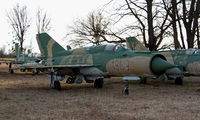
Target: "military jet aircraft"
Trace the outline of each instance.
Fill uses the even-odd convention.
[[[160,54],[164,55],[169,62],[180,66],[179,68],[183,71],[184,71],[184,76],[200,76],[200,50],[198,49],[181,49],[179,50],[175,50],[157,51],[153,51],[150,53],[155,54]],[[127,45],[127,47],[135,51],[137,50],[142,51],[148,52],[147,48],[144,47],[142,43],[138,41],[135,37],[130,37],[126,39]],[[175,78],[172,76],[167,76],[170,78],[174,78],[175,80],[175,84],[180,84],[180,86],[183,82],[183,77],[178,76],[180,77],[175,76]],[[146,83],[146,80],[142,81],[145,83]]]
[[[14,63],[15,64],[17,64],[17,68],[15,69],[18,69],[22,72],[28,71],[29,72],[33,72],[31,73],[35,74],[39,72],[39,71],[35,68],[41,64],[39,64],[40,60],[40,59],[35,56],[37,55],[31,54],[22,54],[22,53],[19,48],[19,44],[17,42],[15,45],[16,59]]]
[[[103,88],[103,79],[107,77],[120,76],[125,80],[138,79],[137,75],[138,76],[143,75],[154,75],[159,77],[164,74],[176,74],[180,72],[179,68],[174,64],[167,62],[165,57],[160,54],[152,54],[149,52],[135,52],[129,49],[127,49],[120,45],[115,44],[101,45],[81,48],[66,50],[62,47],[46,33],[37,34],[37,41],[43,58],[42,62],[43,66],[37,68],[41,71],[47,73],[51,79],[51,83],[50,85],[52,88],[60,90],[61,88],[59,80],[64,80],[65,75],[71,76],[67,79],[66,83],[72,84],[73,83],[81,83],[84,79],[88,83],[94,82],[94,88]],[[126,86],[124,90],[127,94],[129,88]]]

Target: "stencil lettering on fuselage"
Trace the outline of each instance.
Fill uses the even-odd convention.
[[[135,57],[129,58],[113,59],[109,61],[106,65],[106,69],[110,74],[117,75],[134,75],[138,74],[136,75],[152,74],[150,68],[150,63],[151,57],[137,56]]]

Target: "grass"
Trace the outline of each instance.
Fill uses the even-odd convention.
[[[88,119],[95,120],[154,120],[178,120],[176,119],[186,120],[191,119],[196,120],[200,118],[200,81],[196,78],[186,78],[183,86],[175,86],[172,81],[161,82],[153,80],[148,81],[148,85],[142,85],[138,84],[138,81],[131,82],[130,87],[130,93],[128,96],[121,93],[123,87],[123,83],[120,78],[106,79],[105,84],[103,89],[97,89],[93,88],[93,84],[87,84],[69,85],[62,82],[62,91],[57,91],[49,88],[49,80],[46,75],[40,75],[34,76],[26,74],[25,75],[19,74],[10,74],[0,73],[0,119],[5,120],[57,120],[61,119],[76,120],[84,120]]]

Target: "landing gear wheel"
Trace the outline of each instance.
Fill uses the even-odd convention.
[[[40,72],[39,70],[35,70],[37,71],[34,73],[38,75]]]
[[[12,75],[14,72],[14,71],[12,67],[12,63],[9,63],[9,71]]]
[[[126,95],[129,95],[129,87],[128,89],[127,87],[123,89],[122,93]]]
[[[61,86],[59,81],[54,81],[53,88],[57,90],[61,90]]]
[[[99,78],[95,80],[94,83],[94,87],[97,88],[102,88],[103,86],[103,82],[104,84],[103,78]]]
[[[13,74],[14,72],[14,70],[12,69],[10,69],[10,73]]]
[[[30,70],[32,71],[32,75],[36,75],[38,73],[34,70]]]
[[[147,78],[145,77],[141,77],[140,84],[147,84]]]
[[[182,85],[183,83],[183,78],[181,77],[177,77],[175,80],[175,84],[178,85]]]

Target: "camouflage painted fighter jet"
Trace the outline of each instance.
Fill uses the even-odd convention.
[[[39,72],[35,67],[41,65],[40,63],[39,65],[40,59],[37,58],[36,55],[32,54],[22,54],[22,53],[19,48],[19,44],[17,42],[15,45],[15,52],[16,58],[12,60],[10,59],[6,60],[4,59],[0,60],[0,64],[3,63],[7,64],[9,65],[8,72],[12,73],[11,74],[15,72],[13,71],[18,69],[22,72],[28,71],[29,72],[33,72],[31,73],[35,74]],[[14,63],[16,66],[14,69],[12,66]]]
[[[39,72],[36,68],[37,67],[41,64],[39,64],[40,60],[40,59],[35,56],[37,55],[31,54],[22,54],[22,53],[19,48],[19,44],[17,42],[15,45],[16,59],[14,63],[17,64],[17,68],[15,69],[18,69],[22,72],[28,71],[29,72],[33,72],[31,73],[35,74]]]
[[[200,50],[198,49],[184,49],[180,50],[175,50],[157,51],[150,52],[153,54],[161,54],[165,56],[167,60],[168,61],[173,64],[179,65],[182,71],[184,71],[184,76],[200,76]],[[127,47],[135,51],[136,50],[148,52],[147,48],[144,47],[142,43],[138,41],[135,37],[130,37],[126,39],[127,43]],[[182,84],[183,80],[183,77],[175,77],[175,83],[178,84]],[[173,76],[169,77],[170,78],[174,78]],[[146,83],[146,80],[145,81]]]
[[[42,33],[37,35],[37,41],[43,58],[44,58],[43,62],[42,62],[44,66],[38,68],[43,72],[47,73],[51,79],[51,83],[50,85],[52,88],[60,90],[61,88],[59,80],[64,80],[65,75],[71,76],[67,79],[66,83],[81,83],[84,79],[88,83],[94,82],[94,88],[103,88],[103,79],[107,77],[118,76],[123,77],[124,80],[135,80],[139,78],[137,76],[149,75],[153,75],[160,76],[164,74],[176,74],[181,71],[175,66],[177,65],[167,62],[164,56],[160,54],[152,54],[149,52],[135,52],[129,49],[124,48],[123,46],[114,44],[93,46],[89,47],[67,50],[62,47],[55,41],[46,33]],[[126,94],[129,88],[126,86],[124,90]]]

